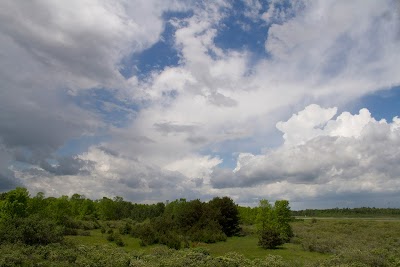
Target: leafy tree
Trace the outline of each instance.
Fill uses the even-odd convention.
[[[227,197],[219,198],[221,197],[215,197],[208,203],[217,213],[217,219],[218,223],[222,226],[222,231],[229,237],[235,235],[240,231],[239,222],[239,215],[238,208],[231,198]]]
[[[58,198],[49,198],[49,204],[48,209],[50,210],[49,215],[53,219],[55,220],[57,224],[64,225],[70,222],[73,215],[72,206],[70,201],[69,200],[68,196],[62,196]]]
[[[258,230],[261,231],[266,230],[266,229],[271,227],[274,223],[273,218],[273,213],[272,206],[269,202],[268,200],[263,199],[259,201],[258,213],[256,218],[257,226]]]
[[[1,202],[0,213],[0,217],[5,218],[15,218],[26,217],[28,213],[27,212],[29,196],[29,193],[26,188],[18,187],[17,188],[13,190],[8,192],[5,197],[5,200]]]
[[[240,221],[241,224],[252,225],[256,224],[258,209],[256,208],[247,207],[243,207],[239,206],[238,208]]]
[[[278,200],[277,202],[276,200],[274,207],[275,219],[278,230],[280,234],[281,239],[285,242],[289,242],[290,240],[293,236],[293,232],[291,227],[289,223],[292,219],[291,212],[289,205],[289,202],[286,200]]]
[[[45,196],[43,192],[38,192],[35,197],[30,198],[28,202],[28,213],[31,214],[42,214],[42,216],[45,216],[46,211],[47,207],[47,202],[45,198]]]
[[[96,204],[97,210],[97,211],[101,220],[114,220],[116,216],[115,215],[115,207],[114,202],[113,200],[106,197],[101,198],[103,199],[97,201],[97,206]]]
[[[259,246],[266,248],[275,248],[283,243],[288,242],[293,235],[292,229],[289,223],[291,219],[291,213],[288,200],[284,200],[276,201],[273,207],[266,199],[261,200],[258,208],[257,223],[257,227],[259,234]]]

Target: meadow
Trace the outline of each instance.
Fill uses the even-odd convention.
[[[156,266],[167,266],[155,261],[151,255],[162,253],[159,257],[175,258],[184,258],[191,253],[205,252],[207,256],[213,259],[235,257],[238,265],[220,265],[224,266],[253,266],[245,264],[246,260],[250,262],[268,259],[267,265],[253,265],[257,266],[400,266],[400,220],[391,218],[331,218],[311,218],[303,220],[297,220],[291,223],[294,231],[294,236],[291,241],[275,249],[267,250],[257,246],[258,237],[253,226],[245,226],[246,235],[230,237],[224,242],[210,244],[194,242],[190,244],[190,248],[179,251],[168,249],[161,245],[140,246],[140,240],[129,235],[123,235],[122,238],[125,245],[121,249],[128,254],[135,253],[141,258]],[[66,240],[76,245],[119,248],[116,244],[107,240],[107,234],[103,234],[99,229],[90,231],[90,236],[68,236]]]
[[[32,198],[26,189],[18,188],[9,192],[0,194],[0,266],[113,266],[117,267],[132,266],[188,267],[193,266],[216,267],[255,267],[266,266],[276,267],[303,266],[307,267],[326,266],[374,266],[383,267],[400,266],[400,225],[399,210],[367,208],[353,209],[311,210],[316,217],[311,217],[301,212],[291,212],[287,201],[276,201],[274,205],[265,200],[260,202],[260,206],[255,208],[239,207],[228,197],[217,197],[207,202],[196,200],[188,201],[181,199],[166,204],[162,203],[147,205],[128,202],[118,197],[113,199],[104,198],[94,201],[75,194],[71,197],[45,198],[42,193]]]
[[[302,266],[400,266],[400,220],[369,219],[317,218],[319,219],[298,220],[291,223],[295,235],[290,242],[272,250],[260,248],[257,244],[258,238],[252,226],[245,226],[246,235],[229,237],[226,241],[209,244],[197,242],[192,242],[189,248],[177,250],[158,244],[146,246],[142,246],[139,239],[127,234],[120,235],[124,245],[119,245],[114,241],[110,241],[107,233],[102,233],[101,229],[84,230],[76,235],[66,236],[62,243],[43,246],[28,246],[20,244],[1,244],[0,249],[0,266],[172,266]],[[100,222],[112,227],[116,233],[125,221],[113,221],[111,222]]]

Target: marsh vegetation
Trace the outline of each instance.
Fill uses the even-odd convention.
[[[348,218],[327,216],[294,218],[287,201],[278,201],[273,205],[265,200],[261,202],[259,207],[251,208],[238,207],[229,197],[216,198],[208,202],[177,200],[167,204],[161,203],[150,205],[133,204],[117,197],[113,199],[104,198],[94,201],[76,194],[70,197],[47,198],[42,194],[31,197],[26,189],[19,188],[0,195],[0,266],[256,266],[400,266],[400,220],[395,216],[384,218],[378,214],[381,210],[374,215]],[[265,247],[265,233],[270,240],[269,231],[273,231],[273,237],[279,241],[270,248]]]

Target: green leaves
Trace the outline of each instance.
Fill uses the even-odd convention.
[[[6,199],[1,202],[0,210],[0,214],[1,218],[17,218],[26,217],[27,215],[27,211],[29,196],[29,192],[24,188],[19,187],[14,190],[10,191],[6,194],[5,198]]]
[[[221,226],[224,233],[229,237],[237,234],[240,230],[239,223],[239,213],[238,208],[231,198],[227,197],[220,198],[216,197],[210,201],[209,204],[216,212],[217,216],[217,221]]]
[[[260,200],[256,222],[257,220],[257,227],[259,234],[259,246],[266,248],[275,248],[280,245],[286,242],[289,242],[291,237],[293,236],[293,232],[291,227],[289,223],[291,220],[291,213],[288,200],[280,200],[276,201],[273,207],[266,199]]]

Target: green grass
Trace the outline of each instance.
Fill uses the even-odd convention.
[[[91,230],[90,232],[91,236],[66,236],[66,240],[73,243],[78,244],[95,246],[98,245],[109,245],[114,247],[118,247],[115,242],[111,242],[106,239],[108,234],[104,233],[105,234],[102,234],[100,229],[96,229],[98,230]],[[127,251],[137,250],[141,251],[145,251],[149,250],[152,246],[146,247],[141,247],[139,242],[141,241],[137,238],[134,238],[128,235],[121,235],[122,239],[125,244],[123,248]]]
[[[197,243],[193,244],[193,247],[203,247],[209,250],[212,256],[222,256],[229,252],[236,252],[242,254],[247,258],[252,259],[259,258],[263,258],[270,254],[282,256],[284,260],[303,264],[327,259],[330,255],[313,252],[304,251],[299,244],[286,244],[278,249],[270,250],[263,249],[257,246],[258,238],[252,235],[251,236],[239,237],[234,237],[228,238],[226,242],[220,242],[212,244]],[[97,230],[92,230],[90,236],[67,236],[66,240],[73,243],[78,244],[95,246],[98,245],[108,245],[113,247],[117,247],[116,243],[107,241],[107,234],[102,234],[98,228]],[[125,244],[123,248],[127,252],[134,250],[146,253],[150,252],[153,248],[159,245],[143,247],[140,246],[138,238],[134,238],[128,235],[124,235],[122,238]]]
[[[212,244],[202,244],[198,246],[207,248],[213,256],[220,256],[225,254],[229,252],[236,252],[242,254],[246,257],[251,259],[258,258],[263,258],[270,254],[281,256],[285,260],[302,264],[315,262],[326,259],[331,255],[314,252],[309,252],[302,249],[301,245],[288,243],[284,245],[277,249],[269,250],[264,249],[257,246],[258,240],[256,236],[250,235],[252,236],[238,237],[234,237],[228,238],[226,242],[220,242]]]
[[[335,255],[335,260],[343,264],[364,264],[367,266],[400,266],[400,220],[355,219],[318,219],[313,221],[310,220],[300,221],[293,223],[293,230],[295,234],[294,243],[301,245],[304,250],[319,252]]]
[[[242,237],[229,237],[226,242],[220,242],[212,244],[192,243],[192,247],[205,247],[212,256],[222,256],[230,252],[236,252],[249,259],[264,258],[268,255],[280,256],[292,266],[330,266],[339,264],[349,264],[362,263],[368,266],[400,266],[400,229],[400,220],[365,219],[319,218],[315,220],[296,221],[292,223],[295,236],[291,243],[285,244],[278,249],[270,250],[263,249],[257,246],[258,237],[252,234]],[[107,234],[102,234],[100,230],[92,230],[90,236],[69,236],[65,239],[76,244],[89,245],[107,245],[113,247],[117,247],[116,243],[107,241]],[[140,240],[124,234],[121,238],[126,245],[122,248],[127,252],[138,251],[145,254],[151,254],[152,249],[160,245],[140,247]],[[254,229],[247,227],[245,232],[252,233]],[[319,263],[326,260],[325,265]]]

